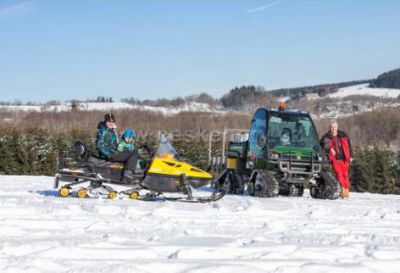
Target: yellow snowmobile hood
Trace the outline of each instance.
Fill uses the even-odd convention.
[[[212,175],[202,170],[192,166],[189,164],[179,161],[169,159],[159,158],[154,158],[150,167],[148,171],[149,174],[154,174],[174,176],[179,176],[184,173],[185,173],[188,178],[195,178],[212,179]]]

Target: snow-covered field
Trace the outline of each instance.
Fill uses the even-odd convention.
[[[314,272],[400,272],[400,196],[365,194],[352,194],[350,200],[316,200],[309,197],[308,192],[301,198],[280,197],[271,199],[252,198],[248,196],[227,196],[216,203],[202,204],[95,199],[60,198],[52,187],[52,177],[0,176],[0,272],[164,272]]]
[[[378,88],[373,88],[367,87],[370,85],[368,84],[361,84],[359,85],[355,85],[342,88],[341,88],[336,92],[329,95],[328,96],[328,97],[335,98],[342,98],[353,95],[366,95],[387,98],[397,98],[400,94],[400,89]]]

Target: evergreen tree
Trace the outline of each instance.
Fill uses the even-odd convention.
[[[381,193],[394,193],[395,186],[394,171],[394,159],[392,151],[382,149],[375,146],[373,150],[374,158],[374,164],[372,167],[375,171],[375,176],[374,183],[372,188],[372,192]]]
[[[354,159],[351,165],[350,172],[350,178],[352,187],[355,191],[360,192],[368,192],[369,190],[369,184],[366,178],[365,179],[366,161],[366,154],[364,150],[360,149],[355,149],[354,152]]]
[[[395,162],[396,162],[394,167],[395,171],[395,188],[394,193],[396,194],[400,194],[400,152],[398,152],[397,157]]]

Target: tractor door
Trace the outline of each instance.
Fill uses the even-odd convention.
[[[249,143],[247,157],[247,168],[251,169],[258,168],[262,168],[265,166],[267,153],[266,146],[266,130],[267,110],[262,108],[258,109],[254,115],[251,126],[249,137]]]

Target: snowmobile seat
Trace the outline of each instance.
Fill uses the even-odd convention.
[[[107,160],[98,156],[97,154],[89,150],[84,142],[80,140],[79,140],[74,143],[74,149],[76,156],[80,157],[83,159],[87,162],[95,165],[99,164],[103,164],[108,161]]]
[[[87,162],[90,163],[96,164],[101,163],[107,162],[108,161],[100,157],[93,154],[90,154],[87,159]]]

